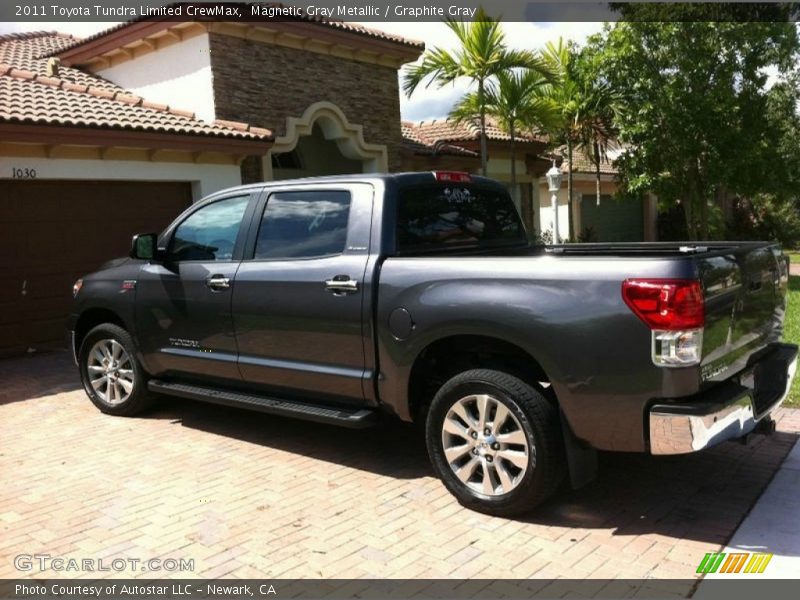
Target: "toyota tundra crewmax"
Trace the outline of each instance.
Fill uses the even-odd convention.
[[[352,175],[255,184],[222,191],[192,205],[161,234],[135,235],[129,258],[116,260],[76,282],[69,333],[83,385],[91,401],[105,414],[136,415],[160,395],[175,396],[354,428],[371,426],[382,413],[422,425],[432,465],[446,487],[466,506],[495,515],[518,515],[548,498],[568,475],[575,488],[595,477],[597,450],[669,454],[689,453],[775,427],[770,413],[786,398],[796,368],[798,346],[781,342],[788,283],[788,261],[777,244],[766,242],[712,242],[538,245],[531,243],[507,189],[488,179],[450,171],[385,175]]]

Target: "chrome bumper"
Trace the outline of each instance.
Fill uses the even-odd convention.
[[[751,432],[756,426],[757,422],[780,405],[788,396],[797,368],[797,346],[781,345],[780,350],[794,354],[786,368],[786,383],[782,394],[765,410],[760,413],[756,412],[755,390],[751,387],[740,386],[735,394],[722,403],[715,404],[707,412],[693,403],[653,406],[649,414],[650,452],[655,455],[666,455],[690,453],[714,446],[724,441],[738,438]]]

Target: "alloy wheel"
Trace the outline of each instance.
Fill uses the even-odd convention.
[[[518,419],[504,402],[491,394],[472,394],[457,400],[448,411],[442,426],[442,441],[445,458],[453,472],[462,483],[475,491],[488,496],[497,496],[509,493],[520,484],[530,464],[535,466],[535,448],[530,443]]]
[[[133,366],[130,355],[118,341],[113,339],[102,339],[95,343],[89,353],[87,361],[87,372],[90,384],[101,401],[110,406],[116,406],[126,401],[134,390],[134,375]]]

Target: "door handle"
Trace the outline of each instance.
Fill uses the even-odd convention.
[[[333,292],[335,294],[344,294],[358,291],[358,282],[345,275],[338,275],[333,278],[325,281],[326,290]]]
[[[219,275],[213,275],[206,280],[207,285],[210,289],[218,291],[230,288],[230,278]]]

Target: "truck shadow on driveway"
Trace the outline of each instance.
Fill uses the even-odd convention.
[[[599,479],[580,490],[571,490],[566,483],[555,497],[519,521],[540,526],[609,529],[618,537],[657,533],[668,537],[701,541],[711,546],[725,543],[759,497],[798,438],[794,433],[778,432],[771,437],[751,436],[748,446],[734,441],[694,455],[659,457],[637,454],[601,453]],[[421,432],[415,427],[387,419],[372,429],[352,430],[173,398],[168,398],[152,416],[156,418],[173,419],[174,423],[215,434],[381,475],[410,480],[434,477]]]
[[[554,498],[520,520],[521,524],[534,526],[536,535],[563,535],[558,528],[575,528],[575,538],[588,530],[625,539],[642,534],[658,534],[666,538],[696,541],[712,547],[726,542],[764,490],[798,438],[796,412],[782,411],[778,417],[780,431],[770,437],[752,436],[750,445],[731,442],[699,454],[665,457],[631,454],[601,453],[599,479],[577,492],[565,485]],[[410,503],[426,503],[432,497],[445,497],[441,483],[434,481],[423,438],[418,428],[387,419],[371,430],[352,430],[173,398],[162,398],[153,410],[141,416],[141,420],[156,419],[230,439],[373,474],[404,480],[402,493]],[[64,394],[64,418],[71,418],[76,401],[90,403],[81,390],[74,364],[66,351],[0,361],[0,405]],[[86,413],[101,419],[113,419],[99,414],[89,405]],[[482,518],[464,510],[465,519]],[[313,464],[302,464],[301,469],[317,469]],[[134,431],[138,418],[128,421]],[[375,479],[367,478],[364,485],[372,485]],[[787,417],[782,427],[781,413]]]
[[[770,436],[752,436],[749,443],[729,442],[704,452],[680,456],[656,457],[640,454],[601,453],[599,478],[582,490],[562,492],[526,520],[542,525],[568,526],[586,528],[613,528],[613,534],[623,536],[657,533],[673,538],[696,540],[716,544],[725,544],[767,486],[798,438],[798,434],[780,431]]]
[[[351,429],[176,398],[159,397],[159,407],[145,416],[166,419],[173,419],[174,423],[252,444],[257,444],[295,454],[303,455],[327,462],[392,477],[411,479],[433,475],[421,433],[413,426],[387,418],[382,420],[377,426],[365,429]]]

